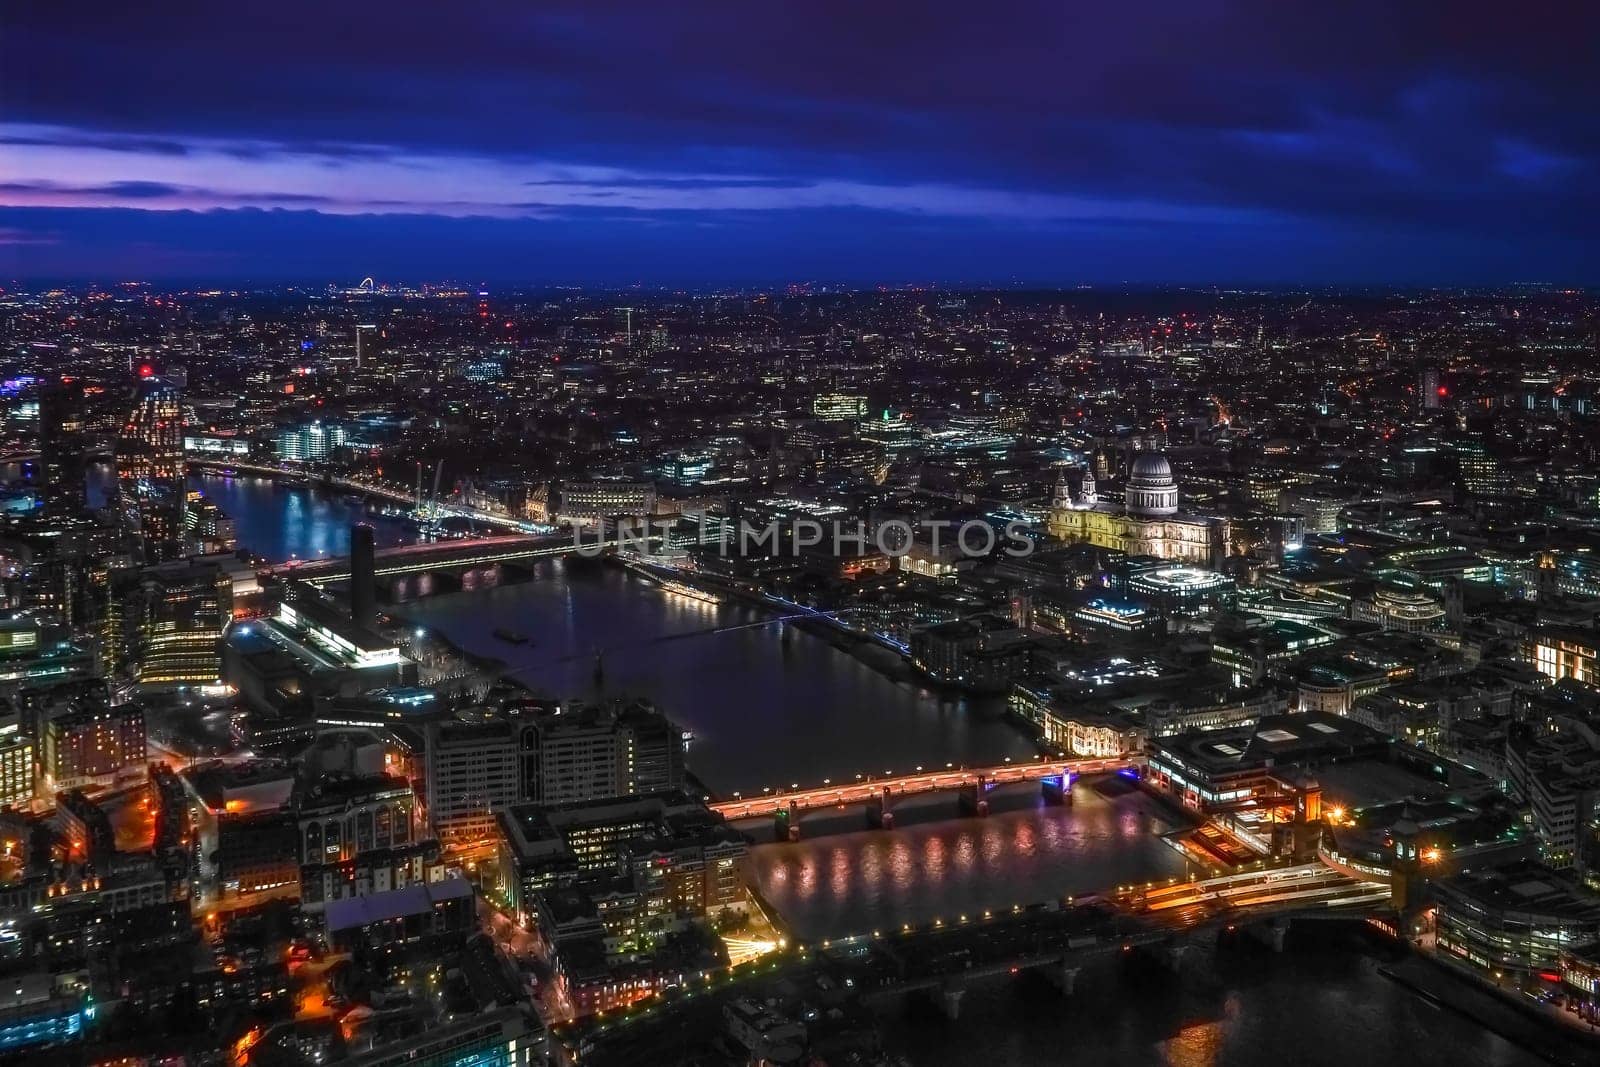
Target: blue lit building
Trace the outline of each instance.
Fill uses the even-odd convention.
[[[337,423],[312,422],[308,424],[282,431],[277,436],[277,450],[280,458],[291,460],[321,460],[327,458],[332,451],[349,443],[349,435],[345,426]]]
[[[54,976],[44,973],[33,973],[0,979],[0,1056],[8,1056],[32,1049],[32,1055],[42,1055],[44,1049],[80,1040],[95,1010],[91,997],[82,991],[58,989]]]

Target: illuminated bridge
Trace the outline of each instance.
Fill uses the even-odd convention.
[[[254,463],[242,457],[211,457],[190,454],[185,461],[192,468],[217,471],[226,474],[243,473],[310,485],[319,485],[416,508],[436,518],[461,518],[486,525],[528,532],[539,528],[535,525],[510,516],[468,507],[447,500],[420,503],[416,492],[391,483],[323,472],[292,462],[278,464]]]
[[[771,816],[781,838],[798,839],[800,814],[807,810],[855,804],[865,804],[868,823],[874,827],[893,828],[892,802],[900,797],[942,791],[958,791],[964,811],[973,814],[987,813],[987,792],[1000,784],[1039,781],[1046,797],[1064,804],[1070,795],[1071,778],[1076,775],[1135,769],[1137,762],[1129,758],[1095,759],[1040,760],[970,768],[960,767],[882,776],[866,776],[850,782],[828,782],[813,788],[771,792],[751,798],[738,797],[712,803],[710,807],[730,820]]]
[[[1344,907],[1382,903],[1391,898],[1392,888],[1385,883],[1356,880],[1319,861],[1294,865],[1253,867],[1203,879],[1150,884],[1144,887],[1130,887],[1121,899],[1133,912],[1189,924],[1198,915],[1209,917],[1247,909],[1269,909],[1281,906],[1300,907]]]
[[[446,570],[469,569],[561,556],[574,552],[578,543],[571,533],[542,535],[509,535],[464,539],[380,549],[375,554],[375,574],[379,578]],[[272,565],[266,570],[275,576],[294,579],[319,585],[349,579],[350,563],[348,556],[316,560],[296,560]],[[616,541],[585,537],[581,544],[586,549],[615,546]]]

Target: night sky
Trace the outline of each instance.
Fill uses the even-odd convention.
[[[20,279],[272,281],[456,280],[688,285],[780,281],[1036,283],[1600,283],[1600,4],[1527,2],[955,3],[808,2],[562,4],[523,0],[445,0],[110,3],[10,0],[0,19],[0,275]]]

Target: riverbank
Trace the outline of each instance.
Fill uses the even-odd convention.
[[[1379,973],[1439,1007],[1464,1017],[1552,1063],[1570,1067],[1583,1067],[1600,1061],[1600,1036],[1584,1033],[1575,1026],[1561,1026],[1562,1020],[1547,1018],[1549,1012],[1531,1004],[1523,1006],[1488,988],[1470,975],[1462,974],[1448,962],[1412,951],[1402,958],[1379,967]]]
[[[673,580],[726,597],[784,619],[784,625],[792,625],[805,632],[822,639],[833,647],[850,655],[895,681],[921,685],[934,692],[976,700],[1004,701],[1004,694],[979,691],[939,680],[917,669],[906,649],[885,639],[853,628],[827,613],[775,597],[770,594],[752,591],[728,580],[701,572],[673,572]],[[804,613],[800,618],[780,614],[786,611]]]

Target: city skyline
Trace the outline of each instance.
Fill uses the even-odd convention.
[[[613,3],[20,3],[0,18],[0,1060],[114,1067],[955,1067],[1073,1063],[1600,1064],[1600,120],[1600,5],[1216,0],[1115,5]]]
[[[267,15],[201,7],[72,17],[42,7],[7,14],[0,193],[0,276],[37,280],[345,281],[374,273],[392,281],[444,277],[504,283],[711,285],[813,279],[850,283],[1594,284],[1597,169],[1596,76],[1585,52],[1596,15],[1568,4],[1529,14],[1485,4],[1348,8],[1321,14],[1276,5],[1239,3],[1069,14],[1044,6],[975,15],[950,6],[892,10],[541,9],[513,16],[494,6],[458,5],[447,21],[401,6],[376,17],[277,4]]]
[[[1600,1016],[1600,307],[1593,292],[1543,287],[1397,292],[745,290],[708,293],[377,284],[304,287],[110,285],[0,291],[0,975],[0,1053],[101,1064],[211,1062],[240,1067],[454,1063],[522,1067],[851,1062],[877,1067],[1047,1063],[1160,1059],[1199,1040],[1218,1062],[1266,1067],[1309,1047],[1423,1063],[1593,1062]]]

